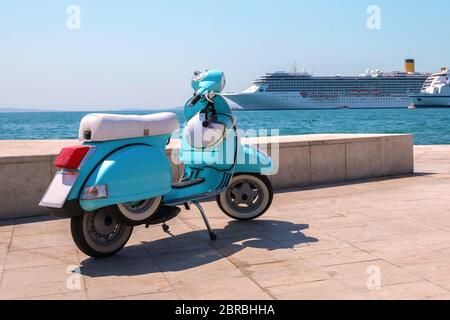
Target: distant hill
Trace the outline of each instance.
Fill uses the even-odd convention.
[[[33,112],[53,112],[50,110],[34,109],[30,109],[12,108],[0,108],[0,113],[10,113]]]
[[[133,112],[156,112],[181,110],[184,107],[177,107],[175,108],[158,109],[150,108],[132,108],[116,109],[99,111],[97,110],[66,110],[64,111],[60,110],[56,110],[25,108],[0,108],[0,113],[21,113],[44,112],[105,112],[103,113],[112,112],[128,112],[126,113]]]

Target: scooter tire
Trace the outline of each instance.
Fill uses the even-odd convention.
[[[270,181],[267,176],[256,174],[239,174],[234,176],[227,190],[221,194],[217,196],[216,200],[219,207],[226,215],[236,220],[243,221],[250,221],[258,218],[265,214],[268,211],[272,204],[274,195],[272,183]],[[240,181],[249,182],[257,187],[258,192],[261,192],[260,197],[262,197],[262,201],[258,206],[256,203],[255,208],[242,209],[235,205],[230,200],[230,196],[231,188],[240,182]]]
[[[116,217],[115,207],[108,207],[95,212],[71,218],[71,231],[72,237],[77,247],[85,254],[96,259],[101,259],[113,256],[123,249],[129,240],[133,231],[133,227],[128,226],[120,222]],[[111,227],[112,223],[117,230],[112,241],[103,243],[92,234],[99,234],[99,238],[101,236],[98,230],[93,230],[99,222],[95,219],[103,219],[108,220],[109,225],[105,223],[106,228]]]

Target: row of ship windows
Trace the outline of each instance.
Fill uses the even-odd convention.
[[[376,82],[397,83],[402,82],[423,83],[430,79],[410,79],[398,80],[386,79],[380,80],[376,79],[378,80],[282,80],[270,81],[272,80],[266,81],[256,81],[254,82],[263,83],[297,83],[301,82],[316,83],[356,83],[354,82],[361,83],[372,83]]]
[[[308,91],[310,92],[306,92],[306,94],[311,95],[352,95],[352,94],[356,95],[358,93],[354,93],[346,91]],[[271,92],[269,93],[273,96],[277,96],[296,97],[303,94],[300,92],[288,92],[284,91],[286,92]],[[362,92],[364,93],[359,93],[366,96],[369,94],[366,92]],[[398,94],[403,95],[406,93],[404,92],[397,92]],[[372,95],[369,96],[373,96],[373,93]],[[378,91],[377,94],[379,94]]]
[[[341,94],[349,94],[353,92],[347,91],[337,91],[317,90],[313,91],[309,90],[308,91],[304,90],[266,90],[266,92],[277,95],[282,95],[286,93],[283,92],[289,92],[292,94],[290,95],[296,95],[303,91],[305,91],[309,94],[313,93],[314,92],[322,93]],[[421,90],[419,89],[417,90],[379,90],[384,93],[395,94],[407,94],[411,92],[418,92]],[[284,91],[282,92],[284,93],[277,93],[281,91]],[[265,91],[261,91],[259,92],[263,92]]]
[[[317,88],[286,88],[271,88],[265,90],[268,92],[304,92],[302,91],[309,92],[348,92],[363,91],[367,91],[400,92],[404,92],[408,91],[419,92],[422,87],[418,87],[420,88],[384,88],[370,89],[360,88],[356,89],[340,88],[331,88],[323,90],[321,90]],[[263,89],[262,92],[264,91]]]
[[[334,88],[338,87],[347,88],[376,88],[385,87],[383,88],[396,87],[407,88],[422,87],[423,84],[419,84],[415,85],[376,85],[378,86],[370,85],[365,85],[367,86],[361,85],[356,86],[340,85],[272,85],[266,87],[270,88]]]
[[[403,88],[407,88],[422,87],[422,84],[418,85],[383,85],[373,86],[367,85],[368,86],[361,85],[357,86],[337,85],[285,85],[271,85],[267,87],[270,88],[387,88],[392,87]]]
[[[330,87],[339,86],[343,86],[350,87],[354,86],[358,87],[365,86],[373,87],[384,86],[421,86],[425,83],[423,82],[419,82],[421,83],[391,83],[393,84],[385,83],[376,83],[378,84],[370,83],[353,83],[349,84],[341,83],[276,83],[266,84],[269,86],[320,86],[318,87],[326,86]]]
[[[341,100],[342,103],[349,102],[353,103],[358,102],[366,103],[369,102],[395,102],[399,101],[398,99],[390,98],[381,98],[375,99],[377,98],[358,99],[354,99],[346,98],[345,100]],[[323,103],[330,103],[330,100],[338,100],[336,99],[329,99],[317,100],[309,99],[309,102],[312,103],[318,104]],[[279,98],[275,100],[278,101],[287,101],[291,99],[283,98]],[[405,98],[401,100],[408,101],[410,100],[406,98]]]
[[[276,89],[280,90],[287,89],[309,89],[326,90],[331,91],[339,89],[351,90],[366,89],[366,90],[373,89],[387,89],[391,88],[402,89],[411,89],[420,88],[424,85],[412,86],[402,86],[398,85],[390,86],[348,86],[343,85],[329,86],[287,86],[272,85],[264,88],[272,89]]]
[[[311,82],[305,83],[306,82],[301,83],[289,82],[284,83],[282,82],[278,82],[274,83],[260,83],[256,85],[282,86],[421,86],[426,82],[415,82],[401,83],[397,82],[389,83],[383,82],[385,83],[359,83],[361,82],[355,83],[356,82],[350,83],[344,83],[340,82],[336,83],[320,83],[322,82],[315,83]]]

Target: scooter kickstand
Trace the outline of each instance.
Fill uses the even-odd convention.
[[[212,241],[217,240],[217,236],[212,230],[208,220],[205,212],[203,208],[200,203],[196,201],[192,201],[191,203],[196,206],[199,210],[201,214],[205,224],[208,230],[210,237],[210,238]]]
[[[170,228],[166,223],[165,221],[162,225],[162,228],[165,233],[169,233],[170,229]]]

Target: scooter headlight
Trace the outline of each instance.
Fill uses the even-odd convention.
[[[226,78],[224,74],[222,75],[221,84],[221,91],[223,91],[226,85]]]

